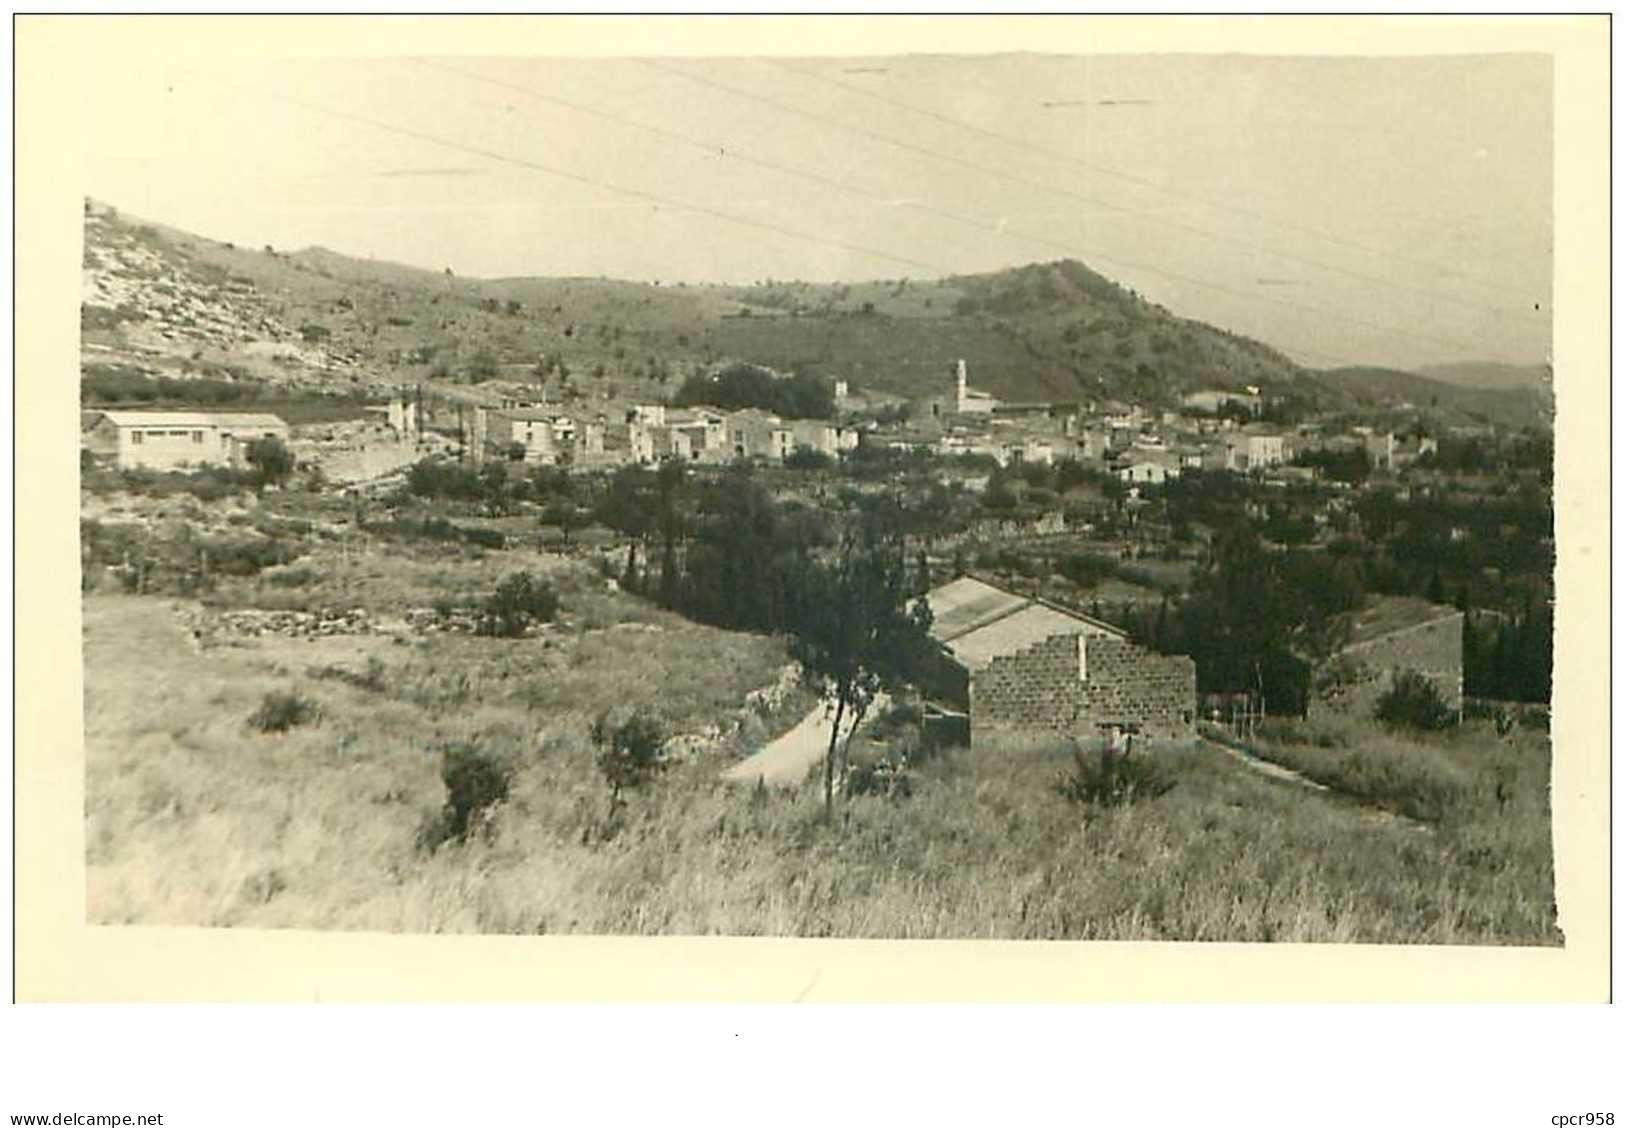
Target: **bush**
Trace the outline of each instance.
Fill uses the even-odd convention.
[[[1443,822],[1461,810],[1470,796],[1470,781],[1463,771],[1441,756],[1428,754],[1422,749],[1405,750],[1371,745],[1353,750],[1320,782],[1355,797],[1376,802],[1410,818],[1429,823]]]
[[[1166,769],[1152,759],[1118,754],[1107,748],[1091,750],[1074,746],[1072,769],[1058,780],[1056,786],[1058,793],[1071,802],[1100,806],[1118,806],[1159,797],[1173,788],[1176,782]]]
[[[475,633],[489,637],[508,638],[522,637],[533,621],[551,621],[558,611],[560,603],[558,594],[545,580],[537,579],[528,572],[516,572],[503,579],[493,594],[485,602]]]
[[[799,445],[785,456],[783,464],[786,469],[818,471],[831,469],[836,463],[832,457],[808,445]]]
[[[294,588],[307,586],[318,582],[321,577],[318,571],[309,567],[297,567],[268,572],[265,577],[266,582],[275,587]]]
[[[431,851],[447,841],[465,841],[485,819],[491,807],[507,798],[513,775],[513,767],[499,756],[468,742],[452,742],[440,747],[442,759],[441,778],[447,792],[447,800],[441,812],[420,833],[420,844]]]
[[[1390,725],[1411,727],[1427,730],[1443,729],[1455,723],[1457,715],[1446,703],[1435,684],[1423,674],[1412,670],[1404,670],[1397,673],[1390,688],[1378,700],[1375,713],[1379,719]]]
[[[357,671],[341,664],[311,667],[306,671],[309,677],[319,680],[337,680],[357,688],[372,692],[382,692],[386,687],[384,663],[375,656],[368,658],[363,670]]]
[[[245,459],[253,470],[257,482],[263,484],[282,484],[292,474],[295,464],[294,456],[279,439],[272,435],[254,441],[247,447]]]
[[[636,712],[618,725],[612,721],[609,712],[604,712],[594,722],[589,733],[598,750],[596,763],[611,791],[611,814],[621,805],[621,792],[645,785],[666,766],[661,757],[664,735],[658,723],[646,714]]]
[[[263,733],[281,733],[315,719],[319,711],[314,703],[291,692],[272,692],[265,695],[260,706],[248,719],[248,725]]]
[[[848,771],[845,782],[845,794],[850,797],[871,796],[899,799],[912,797],[913,783],[906,766],[907,759],[899,760],[888,756],[875,761],[855,764]]]

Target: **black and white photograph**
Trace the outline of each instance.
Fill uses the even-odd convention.
[[[1555,497],[1554,226],[1554,63],[1549,52],[1355,55],[1125,51],[559,55],[519,41],[511,52],[133,57],[81,134],[78,515],[82,660],[84,915],[88,925],[367,933],[1563,947],[1554,864]]]

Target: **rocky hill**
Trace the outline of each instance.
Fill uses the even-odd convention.
[[[990,274],[830,285],[768,279],[751,286],[648,284],[584,278],[473,279],[314,248],[298,251],[241,247],[120,215],[105,205],[86,203],[83,313],[85,370],[252,382],[311,390],[381,392],[387,387],[420,383],[449,392],[496,380],[540,385],[552,399],[665,398],[692,372],[734,360],[846,378],[859,388],[905,397],[941,391],[954,360],[965,358],[974,384],[1007,401],[1118,399],[1164,406],[1191,389],[1259,385],[1274,394],[1327,406],[1352,406],[1349,379],[1318,380],[1265,344],[1175,315],[1072,260],[1037,264]]]

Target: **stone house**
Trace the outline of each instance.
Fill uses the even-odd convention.
[[[1398,672],[1409,670],[1422,674],[1434,684],[1447,706],[1460,712],[1464,695],[1463,652],[1465,614],[1452,607],[1434,604],[1417,598],[1380,596],[1369,599],[1363,608],[1346,616],[1341,625],[1347,639],[1315,672],[1311,711],[1319,709],[1370,716]]]
[[[726,418],[726,429],[733,457],[743,459],[761,458],[780,463],[794,448],[793,431],[777,416],[752,408],[730,413]]]
[[[144,468],[163,470],[207,466],[245,467],[248,446],[259,439],[274,438],[287,443],[290,428],[278,415],[262,413],[191,412],[106,410],[92,413],[83,425],[82,444],[91,454],[112,458],[119,469]]]
[[[506,458],[515,447],[523,447],[523,461],[552,465],[558,461],[559,445],[555,440],[552,412],[546,409],[517,407],[497,410],[479,409],[484,418],[485,458]]]
[[[1117,627],[1042,600],[1023,596],[971,577],[961,577],[926,593],[933,615],[931,633],[942,649],[937,672],[926,687],[929,696],[968,714],[973,739],[993,733],[1054,734],[1086,739],[1107,724],[1135,724],[1149,740],[1189,740],[1194,734],[1196,691],[1194,662],[1188,657],[1159,655],[1136,645]]]

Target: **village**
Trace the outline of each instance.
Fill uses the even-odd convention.
[[[786,307],[781,285],[693,290],[568,281],[502,286],[305,252],[252,250],[150,226],[87,202],[81,388],[81,542],[92,758],[91,907],[98,919],[521,931],[708,931],[867,935],[1467,938],[1494,932],[1550,940],[1543,779],[1551,662],[1551,435],[1518,400],[1387,372],[1374,393],[1165,313],[1070,262],[914,288],[898,281]],[[1185,905],[1077,892],[1131,868],[1152,834],[1180,841],[1171,883],[1212,865],[1207,826],[1233,869],[1274,866],[1280,826],[1296,844],[1297,900],[1252,903],[1240,920],[1220,893]],[[969,302],[1017,311],[1068,284],[1085,313],[1076,336],[1117,342],[1098,362],[1075,348],[1069,394],[1049,398],[1056,360],[1012,361]],[[1000,863],[1016,886],[1064,840],[1109,850],[1111,866],[1036,900],[994,908],[927,858],[993,852],[1019,816],[1021,846]],[[216,873],[193,835],[242,735],[267,754],[237,816],[256,844],[244,875]],[[254,794],[296,795],[309,820],[367,828],[294,861],[288,836],[251,811]],[[830,893],[776,893],[826,833],[863,846],[863,859],[819,871]],[[683,858],[724,843],[735,892],[686,890]],[[807,325],[840,338],[843,360],[779,358]],[[139,736],[136,701],[156,690],[176,705],[167,737]],[[140,850],[160,850],[188,877],[160,893],[142,885]],[[346,909],[338,892],[353,847],[366,874],[396,873]],[[492,864],[505,876],[472,901],[444,893],[464,867]],[[1432,869],[1452,874],[1463,911],[1409,891]],[[542,856],[573,892],[524,893]],[[589,873],[626,892],[604,897],[574,886]],[[955,357],[937,336],[980,333]]]
[[[1494,427],[1452,427],[1441,436],[1424,433],[1421,413],[1403,403],[1388,413],[1389,425],[1263,422],[1271,406],[1257,388],[1190,393],[1176,409],[1156,411],[1129,404],[1006,404],[971,385],[963,360],[944,375],[942,394],[910,402],[853,391],[845,379],[828,383],[829,418],[788,419],[764,410],[649,403],[614,405],[551,404],[533,389],[497,382],[455,399],[405,391],[364,412],[370,424],[290,426],[272,413],[86,410],[83,428],[87,462],[135,472],[247,467],[252,443],[285,443],[298,465],[344,496],[404,488],[408,469],[421,463],[497,469],[504,475],[552,472],[605,481],[616,472],[674,465],[705,475],[754,465],[778,499],[808,498],[805,477],[840,477],[842,464],[901,457],[930,489],[951,489],[953,500],[917,537],[936,639],[955,672],[928,697],[932,718],[961,732],[1137,732],[1169,742],[1193,738],[1198,720],[1255,726],[1267,707],[1264,685],[1199,694],[1196,667],[1188,656],[1158,657],[1138,618],[1147,605],[1166,608],[1217,536],[1212,528],[1175,537],[1164,495],[1183,477],[1231,476],[1244,487],[1243,515],[1268,531],[1284,525],[1276,549],[1324,547],[1358,528],[1358,497],[1378,488],[1403,501],[1466,482],[1433,468],[1441,444],[1494,440]],[[1417,671],[1436,687],[1445,708],[1459,717],[1468,694],[1463,652],[1469,606],[1460,590],[1446,598],[1435,577],[1434,591],[1374,596],[1348,611],[1347,644],[1316,659],[1322,666],[1362,653],[1365,688],[1352,698],[1347,678],[1323,698],[1369,710],[1399,670]],[[1099,584],[1074,584],[1032,568],[1068,549],[1090,550],[1136,583],[1117,580],[1105,601]],[[796,781],[825,750],[809,744],[801,762],[766,751],[776,779]],[[997,496],[1023,477],[1059,471],[1074,487]],[[571,523],[537,499],[542,522]],[[598,541],[595,551],[607,559],[623,550]],[[1090,658],[1095,646],[1116,656]],[[1452,541],[1471,534],[1453,525]]]

